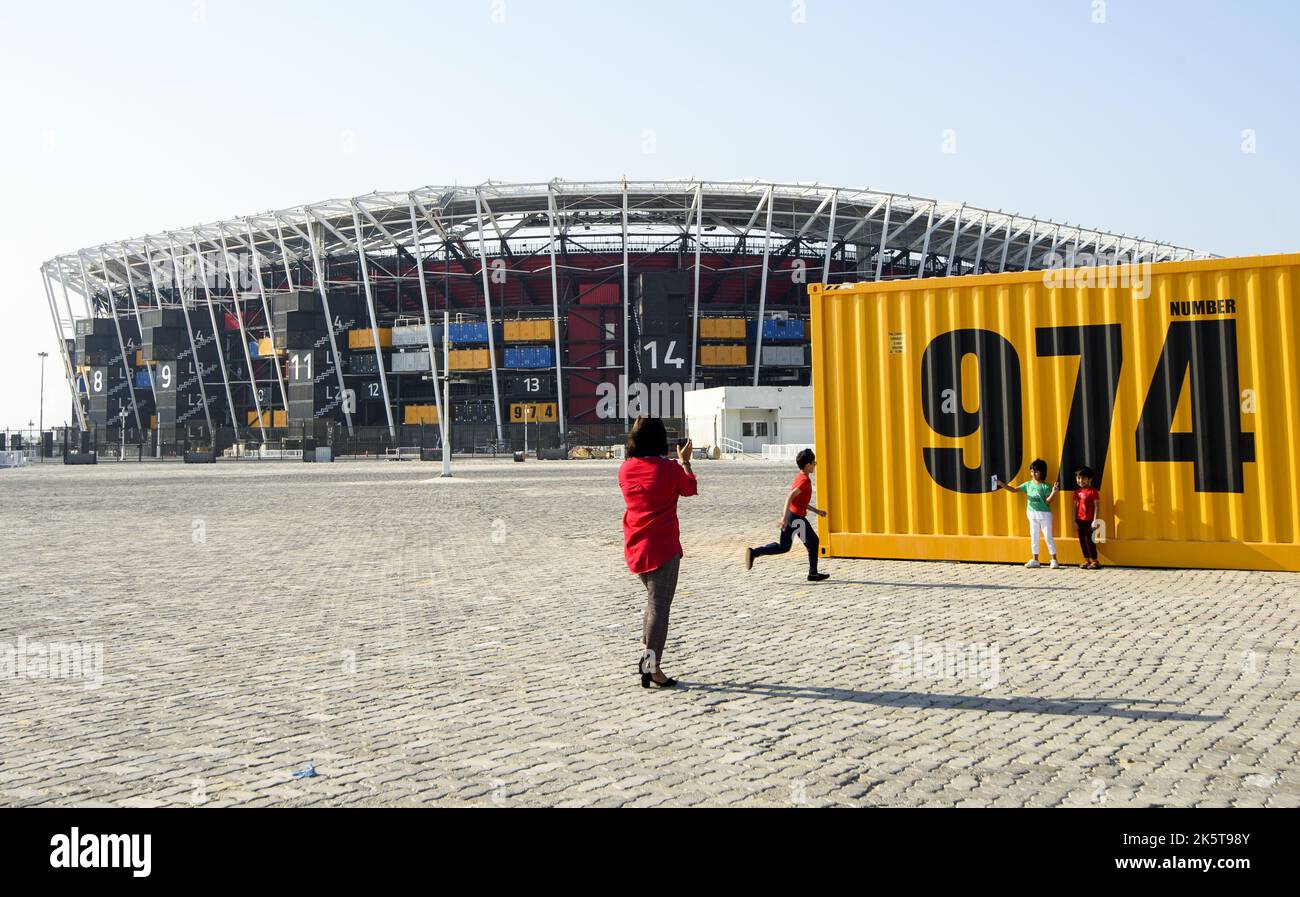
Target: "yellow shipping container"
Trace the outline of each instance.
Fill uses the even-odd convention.
[[[1032,460],[1041,457],[1065,491],[1054,500],[1054,528],[1063,564],[1082,560],[1071,512],[1075,468],[1086,465],[1095,471],[1104,541],[1098,547],[1102,563],[1145,566],[1300,570],[1300,272],[1300,255],[1272,256],[856,284],[835,288],[810,284],[819,505],[829,512],[822,524],[822,553],[837,556],[1023,562],[1029,555],[1025,496],[993,491],[991,477],[1022,484]]]
[[[508,410],[508,423],[531,423],[554,422],[558,420],[557,403],[510,403]]]
[[[509,320],[504,322],[504,341],[509,342],[538,342],[551,341],[553,333],[552,321],[548,319],[538,320]]]
[[[426,404],[424,405],[404,405],[403,418],[403,424],[438,424],[437,404]]]
[[[699,337],[703,339],[746,339],[745,319],[736,317],[701,317],[699,321]]]
[[[257,340],[258,350],[258,357],[271,357],[275,355],[283,355],[285,351],[283,348],[278,348],[274,347],[272,337],[262,337]]]
[[[449,365],[452,370],[484,370],[489,368],[489,349],[461,349],[449,351]]]
[[[369,327],[348,330],[348,349],[374,348],[374,337]],[[392,348],[392,328],[377,328],[379,340],[380,348]]]
[[[265,422],[264,426],[275,428],[286,427],[286,413],[283,409],[277,410],[265,409],[262,413],[260,420]],[[248,426],[260,426],[257,410],[247,411]]]
[[[747,348],[744,344],[725,347],[729,350],[729,364],[736,366],[747,366]]]

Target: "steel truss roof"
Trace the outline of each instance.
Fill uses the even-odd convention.
[[[313,269],[313,248],[323,259],[364,253],[377,259],[418,250],[425,259],[478,259],[535,254],[550,242],[552,222],[556,239],[580,241],[584,232],[627,243],[693,251],[698,243],[708,252],[729,241],[732,252],[758,255],[766,242],[771,253],[854,257],[865,280],[887,259],[920,254],[933,274],[1042,267],[1049,254],[1090,256],[1103,262],[1176,260],[1206,255],[1184,246],[907,194],[815,184],[696,180],[576,182],[556,179],[548,182],[426,187],[407,192],[377,192],[347,199],[335,199],[103,244],[56,256],[42,266],[42,274],[87,298],[87,313],[113,295],[151,297],[158,277],[168,286],[176,260],[250,252],[261,269],[302,263]],[[69,307],[59,317],[60,326],[72,327]]]

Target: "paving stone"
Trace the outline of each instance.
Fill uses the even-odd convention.
[[[35,465],[3,474],[6,527],[0,527],[0,646],[58,642],[103,648],[102,679],[11,678],[0,690],[0,804],[32,806],[559,806],[1298,806],[1300,575],[1235,571],[1039,570],[997,565],[828,560],[829,582],[807,584],[796,555],[761,559],[749,573],[739,563],[742,545],[769,541],[770,508],[789,483],[788,464],[700,462],[701,496],[680,502],[685,555],[664,664],[681,689],[643,691],[634,672],[645,592],[623,566],[615,464],[458,462],[453,480],[438,479],[436,463],[341,462],[327,465],[224,463],[202,469],[176,464]],[[927,650],[994,650],[997,664],[931,669],[898,663],[917,643]],[[313,762],[318,778],[291,778]]]

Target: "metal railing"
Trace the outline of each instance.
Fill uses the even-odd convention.
[[[740,441],[727,437],[723,436],[718,439],[718,445],[722,452],[729,454],[745,454],[745,449]]]
[[[761,447],[761,457],[765,460],[794,460],[800,451],[814,448],[811,444],[797,443],[799,444],[766,444]]]

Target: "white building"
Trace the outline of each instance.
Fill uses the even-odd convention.
[[[766,444],[812,445],[814,440],[814,423],[812,389],[808,386],[769,386],[747,387],[726,386],[690,391],[684,394],[687,435],[698,445],[720,446],[726,452],[729,444],[740,446],[744,452],[759,453]]]

